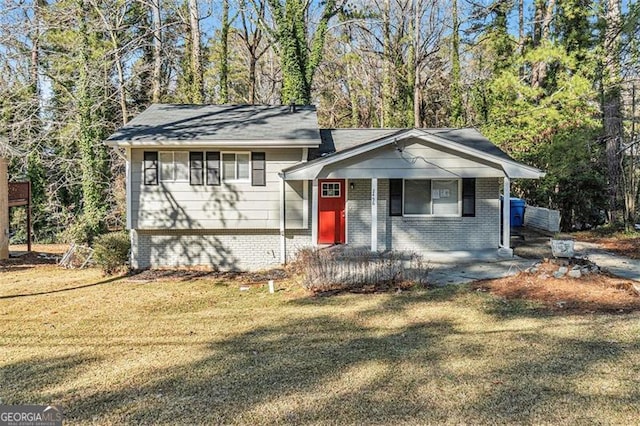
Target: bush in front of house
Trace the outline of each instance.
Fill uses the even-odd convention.
[[[364,291],[387,290],[393,288],[404,288],[416,285],[426,285],[428,273],[430,269],[427,262],[418,254],[395,251],[372,253],[369,249],[337,246],[323,249],[309,248],[301,250],[297,255],[295,263],[297,270],[302,274],[302,286],[315,293],[331,291]]]
[[[120,231],[101,235],[95,238],[93,244],[93,259],[97,265],[101,268],[104,273],[109,275],[126,270],[128,266],[129,256],[131,246],[128,232]]]

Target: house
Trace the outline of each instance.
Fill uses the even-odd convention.
[[[254,269],[287,262],[303,247],[336,244],[368,247],[373,251],[396,250],[422,251],[495,250],[510,255],[509,213],[501,215],[500,190],[509,199],[511,179],[536,179],[545,175],[540,170],[514,161],[474,129],[319,129],[314,106],[184,105],[154,104],[106,140],[106,144],[117,148],[126,159],[127,223],[132,243],[132,268],[206,265],[223,269]]]

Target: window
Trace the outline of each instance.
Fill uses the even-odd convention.
[[[405,196],[404,201],[404,215],[431,215],[431,180],[404,180],[404,192]]]
[[[147,152],[145,151],[143,155],[143,163],[144,185],[158,185],[158,152]]]
[[[203,185],[204,181],[204,156],[202,152],[190,152],[190,185]]]
[[[323,182],[322,184],[321,193],[323,198],[339,198],[341,195],[341,186],[340,182]]]
[[[227,181],[249,181],[249,167],[250,157],[249,153],[222,153],[223,173],[223,179]]]
[[[206,152],[206,173],[207,185],[220,185],[220,152]]]
[[[462,180],[462,217],[475,217],[475,200],[476,182],[475,178],[466,178]]]
[[[252,171],[251,180],[253,186],[266,186],[266,157],[264,152],[254,152],[251,154],[252,166]]]
[[[189,153],[187,152],[171,151],[159,152],[160,168],[160,181],[167,182],[178,182],[182,181],[184,182],[189,181]]]
[[[432,208],[433,214],[438,216],[455,215],[459,215],[459,199],[458,194],[459,180],[455,179],[451,180],[432,180]]]
[[[460,179],[440,180],[408,179],[404,180],[402,209],[405,216],[425,216],[429,215],[438,216],[455,216],[460,214]],[[391,203],[393,203],[393,197],[391,197]],[[392,186],[390,181],[390,191]]]

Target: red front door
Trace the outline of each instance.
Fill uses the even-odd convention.
[[[324,244],[345,243],[345,180],[333,179],[319,180],[318,225],[318,244]]]

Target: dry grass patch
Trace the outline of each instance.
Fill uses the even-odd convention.
[[[0,398],[3,403],[53,403],[63,405],[68,424],[262,424],[285,423],[342,424],[509,423],[635,423],[640,416],[640,315],[544,316],[524,305],[500,301],[511,309],[511,316],[494,314],[495,297],[460,287],[410,291],[399,294],[344,295],[315,299],[289,281],[277,281],[280,291],[270,295],[264,286],[255,285],[247,292],[239,292],[237,282],[213,278],[135,282],[124,279],[103,282],[98,271],[67,271],[48,266],[31,269],[40,274],[40,282],[19,273],[0,273],[0,279],[15,283],[0,286],[0,297],[32,291],[45,294],[0,299],[0,352]]]

